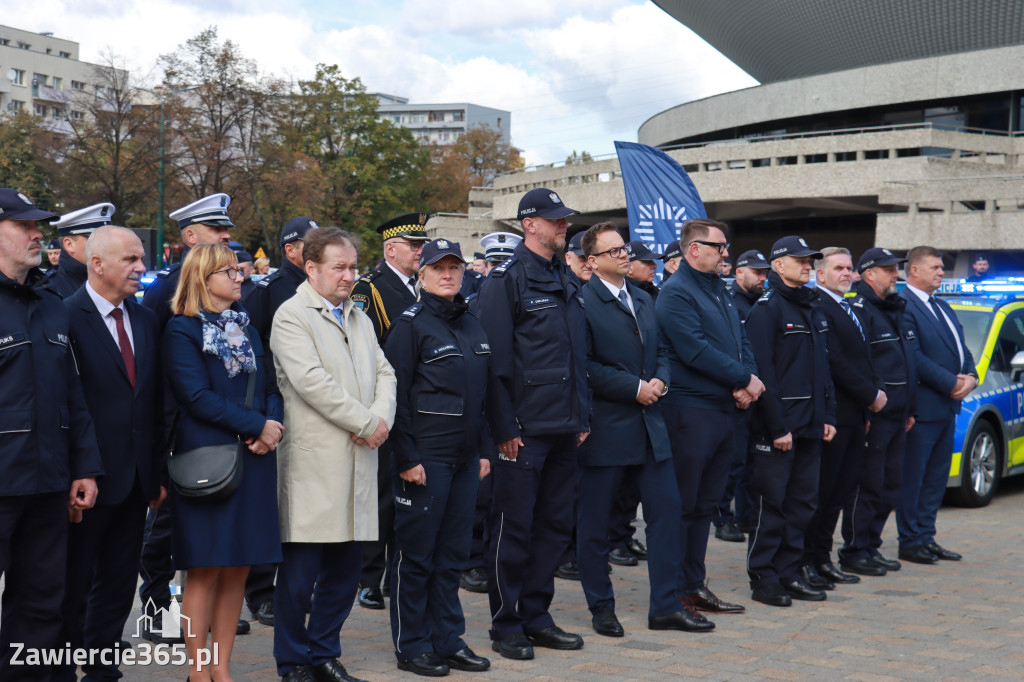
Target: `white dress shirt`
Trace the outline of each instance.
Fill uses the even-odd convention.
[[[416,294],[415,287],[414,285],[410,286],[409,283],[410,276],[404,274],[396,268],[389,262],[385,261],[385,265],[391,269],[402,282],[411,293]]]
[[[959,336],[954,325],[941,307],[937,305],[933,307],[929,300],[932,296],[908,283],[907,288],[924,303],[925,307],[933,312],[938,319],[945,321],[955,341],[959,355],[961,368],[963,367],[964,359],[964,353]]]
[[[116,321],[110,314],[116,308],[122,311],[125,330],[134,356],[134,341],[128,313],[123,302],[116,307],[96,292],[87,280],[85,286],[87,292],[100,314],[103,321],[111,335],[116,345],[120,350],[120,344],[117,330]]]

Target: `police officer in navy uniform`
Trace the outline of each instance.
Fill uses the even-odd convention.
[[[512,256],[515,249],[524,238],[520,235],[509,232],[496,232],[485,235],[480,241],[485,250],[485,276],[489,275],[492,269]]]
[[[851,306],[861,322],[869,344],[872,365],[884,385],[888,401],[880,412],[869,414],[870,424],[857,478],[857,493],[852,503],[844,510],[842,529],[844,545],[839,551],[840,565],[847,572],[871,576],[880,576],[900,569],[900,562],[883,556],[880,551],[882,531],[890,514],[898,501],[907,433],[914,424],[917,383],[911,344],[913,333],[904,316],[906,301],[897,292],[898,266],[906,261],[887,249],[875,247],[867,250],[857,262],[862,280],[853,286],[859,297]]]
[[[746,539],[744,532],[749,526],[749,514],[751,506],[749,487],[751,469],[748,463],[749,421],[750,411],[737,411],[735,415],[736,423],[734,457],[722,499],[718,504],[712,516],[716,538],[725,541],[743,543]],[[755,302],[763,295],[766,276],[770,267],[763,254],[755,249],[744,252],[737,260],[734,280],[727,286],[741,323],[745,325],[746,319]]]
[[[668,244],[665,251],[662,255],[663,267],[664,272],[663,279],[666,279],[677,270],[682,260],[682,251],[679,239]]]
[[[48,276],[54,274],[59,267],[59,260],[61,252],[61,245],[59,239],[51,239],[48,244],[47,249],[47,256],[46,269],[45,271]]]
[[[757,360],[758,374],[767,389],[753,408],[751,438],[753,516],[757,523],[748,536],[747,570],[754,600],[773,606],[790,606],[793,599],[824,601],[826,592],[809,587],[799,574],[803,555],[803,535],[816,506],[822,442],[835,436],[835,401],[828,361],[827,343],[828,321],[819,309],[818,292],[806,286],[811,274],[811,258],[821,255],[795,235],[776,240],[770,255],[772,270],[767,277],[771,289],[757,301],[744,326]]]
[[[51,224],[57,228],[62,246],[58,267],[39,285],[56,293],[63,299],[68,298],[85,284],[88,274],[86,263],[86,245],[89,235],[97,228],[110,224],[115,210],[114,204],[101,203],[71,212],[62,216]]]
[[[250,293],[255,286],[255,282],[251,278],[254,272],[253,261],[253,256],[247,251],[243,249],[239,249],[235,251],[238,262],[238,266],[243,273],[244,278],[241,285],[241,294],[243,299]]]
[[[229,246],[230,230],[234,226],[227,213],[231,200],[227,194],[217,193],[200,199],[172,212],[169,217],[177,222],[185,249],[181,260],[160,271],[155,282],[145,291],[142,305],[156,312],[160,335],[171,317],[170,302],[178,285],[181,265],[191,248],[201,243],[218,243]],[[158,614],[169,606],[170,598],[168,586],[174,575],[171,557],[171,504],[167,502],[149,513],[140,567],[142,582],[139,589],[140,600],[144,607],[151,601]],[[159,643],[167,643],[182,640],[168,640],[158,634],[161,630],[155,623],[143,632],[144,639]],[[176,405],[168,390],[164,398],[164,420],[168,431]],[[240,620],[238,634],[246,634],[249,630],[248,622]]]
[[[467,301],[469,297],[477,293],[484,279],[484,275],[471,268],[467,267],[465,271],[460,292]]]
[[[492,648],[506,658],[533,659],[533,645],[559,649],[578,649],[584,645],[581,636],[565,632],[556,626],[548,610],[554,594],[554,571],[568,544],[573,525],[573,508],[576,496],[577,447],[589,434],[589,395],[586,376],[585,316],[580,285],[557,255],[566,246],[567,217],[578,212],[565,206],[555,192],[541,187],[525,193],[517,211],[526,237],[510,258],[492,270],[478,295],[478,311],[492,348],[493,375],[488,394],[488,412],[491,434],[499,449],[493,472],[494,483],[488,568]]]
[[[485,409],[490,349],[484,330],[460,293],[462,273],[466,270],[459,245],[442,238],[426,243],[419,257],[420,301],[403,312],[393,324],[384,351],[396,374],[398,398],[394,428],[390,439],[393,444],[393,491],[395,503],[395,554],[392,560],[391,626],[399,669],[430,676],[446,674],[451,668],[477,672],[489,669],[490,661],[475,654],[464,642],[465,620],[458,594],[459,579],[470,553],[473,513],[479,478],[490,470],[490,462],[479,455],[494,451],[487,432]]]
[[[654,253],[642,240],[629,241],[630,253],[630,269],[628,277],[630,283],[645,291],[655,302],[660,292],[654,281],[656,270],[656,261],[661,260],[664,254]]]
[[[50,680],[48,667],[10,666],[15,642],[28,649],[47,650],[57,649],[61,623],[61,601],[65,590],[69,517],[80,518],[83,510],[93,507],[98,491],[96,477],[103,474],[101,458],[70,343],[68,314],[56,292],[32,287],[45,275],[39,269],[43,238],[38,223],[58,216],[36,208],[29,198],[14,189],[1,188],[0,193],[0,412],[0,574],[5,578],[0,631],[0,679]]]
[[[383,349],[390,327],[400,314],[416,301],[416,286],[419,256],[423,246],[429,239],[425,231],[425,225],[429,216],[424,213],[408,213],[386,221],[375,229],[383,238],[384,263],[358,280],[352,290],[351,302],[370,317],[379,343]],[[361,607],[373,609],[385,609],[383,587],[389,590],[387,563],[392,554],[394,523],[394,505],[391,476],[391,443],[385,442],[378,450],[378,504],[380,540],[363,544],[363,563],[358,600]]]

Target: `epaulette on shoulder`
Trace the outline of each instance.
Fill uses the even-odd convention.
[[[271,283],[280,279],[282,271],[280,269],[264,277],[255,284],[255,286],[263,288],[267,288]]]
[[[492,269],[489,276],[496,276],[500,277],[504,276],[509,268],[516,260],[515,256],[512,256],[507,259]]]
[[[851,306],[859,309],[864,307],[865,303],[865,298],[857,294],[850,298],[849,301]]]
[[[399,319],[402,320],[411,321],[422,310],[423,306],[422,302],[417,302],[405,310],[402,314]]]
[[[356,282],[365,282],[370,283],[374,281],[381,273],[381,269],[375,269],[361,276]]]
[[[770,289],[765,291],[762,296],[758,300],[758,302],[767,302],[771,297],[774,291]]]
[[[162,270],[158,271],[157,276],[158,278],[162,278],[167,277],[170,273],[172,269],[173,265]]]

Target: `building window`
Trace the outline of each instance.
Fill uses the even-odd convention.
[[[64,51],[60,51],[59,55],[63,58],[71,58],[71,54],[68,52]]]
[[[31,44],[26,43],[18,41],[17,46],[19,49],[28,50],[31,48]]]
[[[48,86],[48,75],[38,73],[34,73],[33,78],[33,85]]]
[[[5,46],[9,45],[9,39],[4,38],[0,38],[0,46]]]
[[[46,113],[46,105],[36,104],[34,106],[34,112],[37,116],[44,117]]]
[[[52,107],[51,115],[52,119],[56,120],[60,120],[62,117],[62,110],[58,107]]]
[[[410,116],[411,123],[423,123],[427,122],[427,117],[425,113],[415,113]]]
[[[24,86],[25,70],[13,69],[11,71],[13,75],[11,79],[13,85]]]
[[[82,81],[71,80],[71,88],[74,90],[85,90],[85,85]]]
[[[84,118],[83,112],[76,110],[72,110],[70,113],[70,118],[74,120],[80,120]]]
[[[465,112],[461,111],[457,111],[453,113],[453,121],[458,122],[463,122],[465,119]]]
[[[444,112],[440,112],[431,111],[429,114],[429,122],[443,122],[444,118]]]
[[[401,124],[403,121],[403,117],[397,114],[392,116],[392,119],[393,123],[397,124]]]
[[[57,90],[61,90],[63,86],[63,82],[61,77],[54,76],[51,81],[53,89]]]
[[[497,119],[497,128],[500,129],[502,125],[502,119],[503,118],[499,117]]]
[[[24,109],[25,102],[18,100],[11,100],[8,106],[9,110],[17,112]]]

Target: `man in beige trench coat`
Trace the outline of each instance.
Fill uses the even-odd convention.
[[[354,680],[337,660],[341,654],[339,633],[353,605],[360,572],[362,541],[377,540],[377,449],[386,439],[395,417],[397,383],[392,369],[378,345],[370,319],[352,305],[349,296],[356,277],[357,249],[352,236],[338,228],[325,228],[308,233],[304,248],[304,267],[308,280],[299,286],[295,296],[282,304],[274,317],[271,338],[278,381],[284,400],[284,435],[277,452],[280,520],[284,562],[279,567],[275,597],[274,653],[280,676],[294,682]],[[307,626],[304,614],[312,596],[313,601]]]

